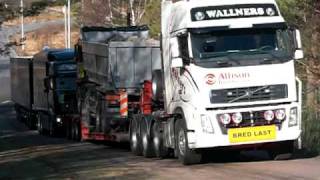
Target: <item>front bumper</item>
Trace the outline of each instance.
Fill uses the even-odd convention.
[[[195,131],[188,131],[188,136],[189,148],[193,149],[206,148],[224,147],[228,146],[249,145],[259,144],[264,143],[276,142],[292,140],[296,140],[300,137],[301,133],[301,119],[299,114],[298,117],[298,122],[296,126],[289,126],[289,115],[290,109],[296,107],[299,109],[298,112],[301,113],[301,111],[298,103],[290,103],[292,104],[278,105],[266,106],[234,109],[220,110],[211,110],[205,111],[201,113],[193,115],[194,121],[198,123],[192,123],[194,127],[189,126],[188,128]],[[287,117],[282,123],[280,128],[276,128],[276,136],[273,140],[255,141],[243,142],[235,143],[231,143],[229,139],[228,133],[224,132],[220,124],[216,118],[218,114],[226,113],[230,113],[254,111],[259,111],[274,110],[276,109],[285,109],[287,113]],[[203,126],[201,124],[201,120],[200,116],[204,114],[210,118],[211,123],[214,131],[213,133],[208,133],[203,130]]]

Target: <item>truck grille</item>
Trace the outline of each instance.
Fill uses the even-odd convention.
[[[259,101],[266,100],[274,100],[286,98],[288,97],[288,88],[286,84],[282,84],[280,85],[258,86],[254,87],[240,88],[227,89],[219,90],[212,90],[210,96],[210,100],[212,104],[230,103],[249,102]]]

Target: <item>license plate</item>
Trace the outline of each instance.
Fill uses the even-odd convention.
[[[274,125],[270,126],[263,126],[253,127],[239,128],[229,129],[228,132],[229,139],[230,143],[237,143],[248,142],[259,141],[272,140],[276,139],[276,126]]]

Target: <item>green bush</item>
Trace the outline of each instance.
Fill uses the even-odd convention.
[[[161,29],[161,15],[160,17],[161,11],[161,1],[152,1],[147,5],[146,12],[142,20],[143,24],[148,24],[148,25],[150,29],[150,36],[158,40]]]

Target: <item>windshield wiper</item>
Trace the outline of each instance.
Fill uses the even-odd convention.
[[[233,64],[227,61],[216,61],[217,62],[215,63],[221,67],[229,67],[233,66]]]
[[[263,60],[260,64],[271,64],[275,61],[283,62],[284,60],[282,59],[277,55],[276,54],[273,50],[267,51],[265,46],[262,47],[257,49],[252,49],[245,51],[240,51],[236,54],[247,55],[262,54],[266,54],[272,56],[273,59],[265,58]]]
[[[272,59],[268,59],[268,58],[263,59],[263,61],[259,64],[271,64],[275,61],[284,62],[284,60],[282,59],[272,51],[267,52],[265,53],[272,56]]]

